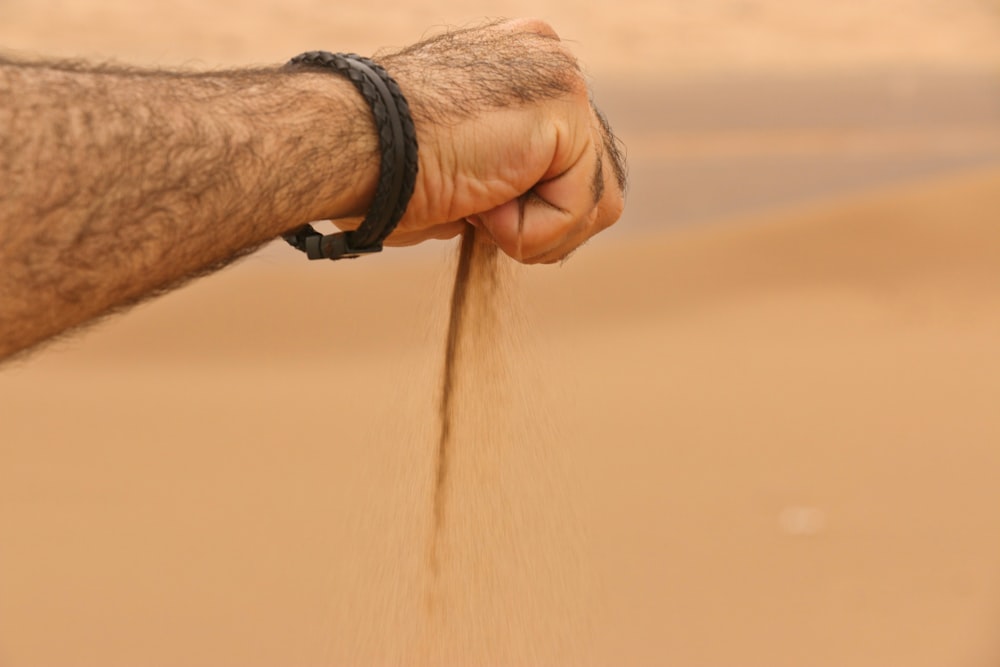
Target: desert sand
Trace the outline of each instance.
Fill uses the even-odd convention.
[[[780,10],[780,2],[720,2],[690,7],[636,2],[631,17],[507,3],[502,13],[543,13],[579,34],[610,113],[631,149],[633,192],[622,224],[559,267],[519,268],[493,344],[465,378],[464,408],[441,574],[435,584],[426,570],[437,395],[454,246],[443,243],[337,264],[308,264],[276,244],[224,271],[0,368],[0,665],[6,667],[368,665],[995,665],[1000,659],[1000,224],[1000,98],[989,74],[1000,59],[991,2],[889,2],[878,15],[815,4],[813,13]],[[147,63],[275,61],[319,32],[309,12],[334,12],[308,2],[234,9],[224,2],[159,5],[104,1],[0,4],[0,42],[21,52],[95,54]],[[630,48],[680,63],[636,75],[636,86],[600,82],[622,68],[617,54],[592,46],[604,24],[637,30]],[[462,12],[416,4],[388,18],[393,41],[411,40],[412,28],[497,11],[472,4]],[[380,45],[361,12],[341,20],[361,49]],[[896,41],[873,40],[877,17],[899,17]],[[714,52],[686,31],[661,39],[681,19],[716,41]],[[852,25],[857,49],[836,39]],[[817,89],[838,93],[817,104]]]

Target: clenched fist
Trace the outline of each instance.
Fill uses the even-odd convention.
[[[420,148],[420,170],[416,189],[406,214],[388,243],[405,244],[457,235],[467,222],[484,229],[509,256],[524,262],[551,262],[561,259],[593,235],[615,222],[622,213],[625,173],[622,157],[606,121],[593,105],[578,63],[550,26],[537,20],[521,20],[447,33],[378,59],[398,82],[408,98],[415,120]]]

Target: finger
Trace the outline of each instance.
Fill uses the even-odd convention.
[[[585,243],[593,236],[613,224],[621,215],[624,204],[623,195],[618,185],[618,181],[614,168],[612,156],[605,152],[601,156],[600,178],[602,182],[600,186],[595,185],[594,189],[602,193],[594,208],[572,232],[568,234],[560,245],[536,256],[526,257],[523,261],[527,263],[552,263],[561,261]]]
[[[566,238],[557,246],[538,255],[526,257],[521,261],[526,264],[549,264],[561,261],[589,240],[594,234],[597,207],[585,218],[580,221],[571,233],[567,234]]]
[[[624,209],[624,195],[627,184],[627,169],[624,150],[613,133],[607,120],[591,101],[593,116],[593,140],[600,152],[600,164],[593,188],[597,202],[596,208],[586,227],[577,229],[575,233],[569,234],[561,245],[541,255],[524,259],[525,263],[552,263],[563,259],[596,234],[609,227],[621,217]]]
[[[600,157],[590,137],[584,137],[582,149],[569,153],[568,159],[564,156],[563,163],[569,162],[569,167],[539,183],[527,193],[481,214],[479,219],[501,249],[515,259],[540,256],[562,245],[568,237],[575,233],[594,209],[604,187]],[[555,171],[560,162],[558,155],[549,171]]]

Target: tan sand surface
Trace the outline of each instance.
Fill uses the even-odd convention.
[[[473,656],[499,664],[712,664],[751,665],[989,665],[1000,659],[1000,411],[1000,277],[996,269],[1000,174],[994,169],[741,222],[595,244],[563,267],[522,272],[532,327],[521,376],[529,400],[541,402],[533,438],[513,443],[495,464],[491,496],[467,492],[483,523],[466,525],[467,551],[482,554],[472,571],[503,578],[469,586],[472,603],[447,633],[429,634],[421,604],[433,438],[423,441],[440,353],[440,311],[448,278],[434,252],[408,260],[313,266],[251,260],[5,370],[0,379],[0,535],[0,655],[5,665],[158,665],[419,664],[428,642],[440,642],[438,656]],[[509,522],[506,544],[489,526]],[[477,552],[477,539],[493,540],[493,551]]]
[[[306,48],[371,50],[411,41],[428,26],[461,24],[484,15],[540,15],[575,42],[633,156],[633,192],[623,224],[561,267],[518,270],[528,329],[513,324],[470,404],[491,432],[465,427],[439,595],[446,615],[428,615],[426,555],[434,455],[433,420],[452,252],[447,243],[334,265],[292,261],[280,246],[0,370],[0,667],[383,665],[529,665],[992,666],[1000,662],[1000,233],[1000,104],[993,76],[1000,62],[1000,8],[994,0],[883,0],[869,3],[769,0],[578,2],[410,2],[381,7],[300,1],[3,0],[0,4],[0,50],[199,67],[278,62]],[[497,382],[496,361],[507,359],[512,382]]]

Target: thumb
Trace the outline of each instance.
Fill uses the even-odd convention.
[[[600,158],[591,144],[569,168],[553,178],[543,181],[521,196],[471,218],[472,222],[485,229],[504,252],[516,260],[527,263],[557,260],[569,253],[589,237],[597,214],[601,187],[594,184],[603,177]]]

